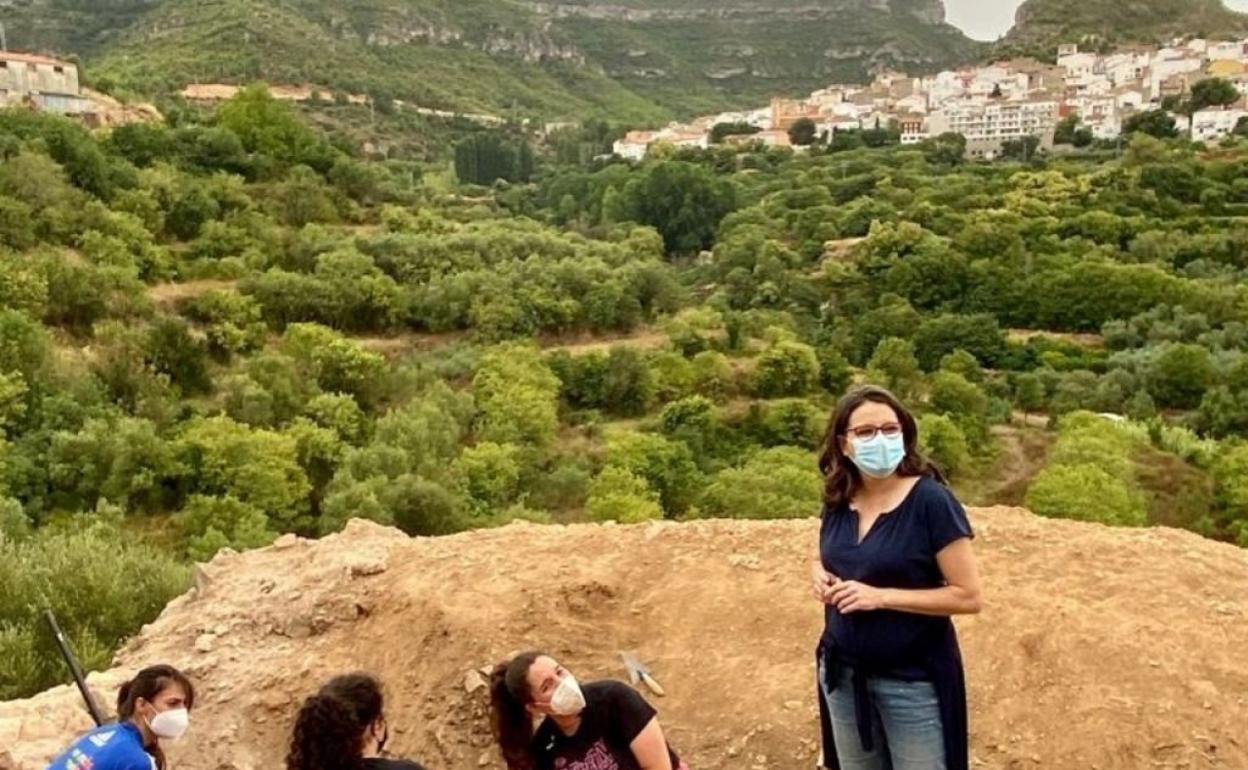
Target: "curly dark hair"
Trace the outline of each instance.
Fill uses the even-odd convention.
[[[357,673],[335,677],[316,694],[306,699],[297,715],[286,763],[287,770],[360,770],[363,766],[363,748],[366,731],[382,716],[384,700],[380,684],[369,674]]]

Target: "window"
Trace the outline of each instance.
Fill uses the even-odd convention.
[[[58,74],[63,74],[64,72],[64,67],[59,65],[55,65],[54,68],[54,72]]]

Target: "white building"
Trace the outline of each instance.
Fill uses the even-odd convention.
[[[709,135],[704,131],[689,130],[685,127],[666,130],[659,133],[657,143],[669,144],[678,148],[686,148],[707,149],[709,145]]]
[[[638,161],[644,159],[650,147],[659,144],[666,144],[678,148],[688,148],[707,149],[710,143],[708,131],[696,126],[673,123],[664,129],[657,131],[632,131],[627,133],[625,137],[615,142],[612,149],[614,154],[627,160]],[[701,123],[710,122],[702,119]]]
[[[937,106],[950,99],[963,96],[967,93],[970,81],[974,78],[969,73],[948,71],[944,71],[936,75],[923,80],[922,88],[927,92],[929,109]]]
[[[1206,142],[1219,140],[1231,134],[1241,119],[1248,116],[1248,111],[1241,109],[1215,109],[1198,110],[1192,117],[1191,132],[1193,140]]]
[[[1109,55],[1104,59],[1103,70],[1106,77],[1116,86],[1120,86],[1130,83],[1142,81],[1147,75],[1152,58],[1147,54],[1127,53]]]
[[[81,96],[78,69],[74,63],[45,56],[7,51],[0,51],[0,106],[28,103],[39,109],[66,115],[80,115],[91,111],[91,103]]]
[[[1091,131],[1094,138],[1098,140],[1113,140],[1121,135],[1123,124],[1123,113],[1118,113],[1095,118],[1082,120],[1083,124]]]
[[[649,147],[654,141],[657,132],[647,131],[629,131],[625,137],[613,143],[613,153],[622,158],[634,161],[639,161],[645,158]]]
[[[764,130],[770,127],[770,109],[721,113],[705,121],[711,126],[722,123],[733,124],[746,124]]]
[[[1163,83],[1173,77],[1181,75],[1189,75],[1201,72],[1205,66],[1202,58],[1171,49],[1165,49],[1155,57],[1149,72],[1149,80],[1150,92],[1154,97],[1161,92]]]
[[[1185,41],[1177,41],[1174,46],[1193,54],[1204,56],[1207,52],[1210,46],[1210,42],[1202,38],[1193,38]]]
[[[1109,94],[1105,95],[1092,95],[1076,96],[1066,100],[1065,105],[1079,116],[1082,122],[1090,124],[1115,115],[1119,112],[1118,100]]]
[[[1077,52],[1058,57],[1057,66],[1065,71],[1068,77],[1084,77],[1092,75],[1097,68],[1099,58],[1096,54]]]
[[[832,110],[835,106],[845,103],[856,89],[839,86],[834,86],[812,92],[806,102],[814,104],[822,111]]]
[[[903,113],[916,113],[923,114],[928,111],[927,95],[920,93],[919,93],[897,100],[893,109]]]
[[[1119,111],[1137,111],[1143,109],[1148,100],[1142,89],[1131,88],[1127,87],[1116,90],[1114,94]]]
[[[843,116],[829,116],[816,124],[816,128],[817,134],[827,137],[829,141],[839,132],[853,131],[862,130],[862,125],[861,120],[855,117]]]
[[[930,125],[927,117],[921,114],[900,115],[896,121],[900,134],[900,144],[905,145],[912,145],[921,143],[931,138]]]
[[[1214,43],[1206,50],[1206,58],[1210,61],[1242,61],[1248,57],[1248,41],[1228,41]]]
[[[929,116],[928,133],[933,136],[951,132],[961,134],[967,139],[969,155],[992,160],[999,155],[1005,142],[1032,136],[1039,137],[1042,147],[1052,147],[1059,109],[1057,101],[1020,101],[1014,102],[971,100],[948,102]]]

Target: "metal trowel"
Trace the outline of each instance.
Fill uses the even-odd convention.
[[[653,676],[649,667],[639,659],[634,652],[621,652],[620,657],[628,672],[631,684],[635,686],[639,683],[643,684],[654,694],[661,697],[665,696],[665,691]]]

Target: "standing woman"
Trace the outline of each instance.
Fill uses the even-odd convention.
[[[919,454],[916,419],[889,391],[866,386],[848,393],[838,404],[825,438],[819,466],[825,477],[825,497],[818,552],[812,567],[814,595],[825,607],[825,629],[819,644],[818,672],[825,766],[834,770],[967,770],[969,754],[965,679],[957,637],[950,616],[980,612],[980,588],[969,520],[938,469]]]
[[[48,770],[167,770],[168,765],[160,741],[179,739],[189,727],[189,713],[194,704],[195,694],[193,685],[187,677],[171,666],[158,665],[144,669],[120,687],[117,707],[118,723],[101,726],[81,738],[49,765]]]
[[[548,655],[538,652],[528,652],[495,667],[490,683],[493,729],[508,770],[688,770],[668,745],[654,709],[635,690],[621,682],[606,680],[586,683],[583,687],[568,670]]]
[[[389,737],[388,725],[384,712],[384,697],[379,682],[369,674],[357,673],[338,676],[332,679],[315,694],[306,699],[298,713],[286,761],[287,770],[423,770],[421,765],[405,760],[383,758],[382,754]]]

